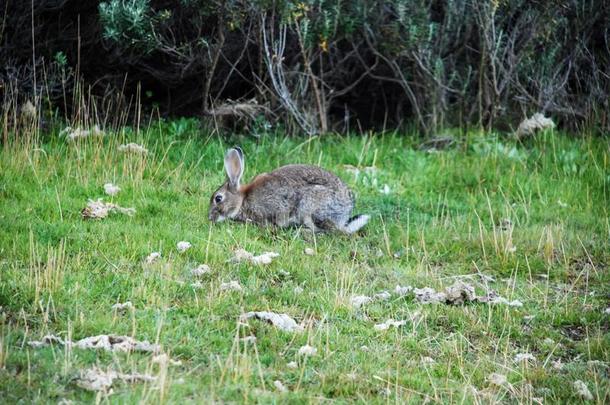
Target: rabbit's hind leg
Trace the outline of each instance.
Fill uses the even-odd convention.
[[[302,225],[313,233],[316,233],[320,231],[320,230],[316,225],[311,215],[310,214],[308,215],[304,215],[301,219],[301,223]]]

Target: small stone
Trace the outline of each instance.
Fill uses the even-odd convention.
[[[309,247],[308,247],[304,249],[304,253],[307,255],[311,256],[315,255],[315,253],[314,249],[313,249]]]

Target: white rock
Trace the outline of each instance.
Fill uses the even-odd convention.
[[[311,256],[315,255],[315,253],[314,249],[313,249],[309,247],[308,247],[304,249],[304,253],[307,255]]]
[[[287,362],[287,367],[291,369],[295,369],[299,367],[298,366],[297,362],[293,361],[292,361],[288,363]]]

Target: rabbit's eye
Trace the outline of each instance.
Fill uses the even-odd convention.
[[[223,196],[219,194],[217,194],[214,199],[215,203],[217,203],[218,205],[218,203],[222,202],[223,198]]]

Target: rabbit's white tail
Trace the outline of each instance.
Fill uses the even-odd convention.
[[[351,218],[344,227],[343,231],[349,234],[353,234],[359,230],[367,224],[371,216],[367,215],[358,215]]]

